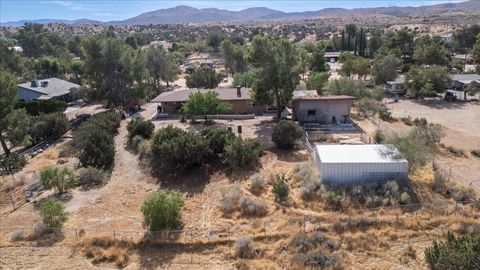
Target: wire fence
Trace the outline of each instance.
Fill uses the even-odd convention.
[[[297,233],[310,233],[318,231],[324,232],[328,231],[342,234],[349,231],[362,230],[387,225],[409,228],[413,224],[417,227],[415,231],[430,240],[435,240],[447,233],[449,229],[447,220],[451,219],[465,227],[480,228],[480,201],[457,202],[445,200],[435,200],[430,203],[421,203],[384,207],[357,209],[349,211],[327,211],[290,217],[286,220],[270,220],[263,222],[257,222],[255,228],[246,229],[241,226],[230,226],[201,229],[167,230],[156,231],[140,230],[126,230],[97,226],[84,228],[78,227],[52,228],[43,228],[41,232],[37,226],[28,226],[0,227],[0,249],[30,247],[25,241],[34,242],[36,247],[67,247],[75,249],[90,245],[104,247],[114,242],[124,247],[130,248],[143,255],[153,254],[157,261],[167,261],[171,264],[213,264],[209,259],[218,255],[218,248],[229,254],[233,254],[236,248],[234,243],[247,235],[252,239],[258,249],[275,252],[273,244],[280,239],[287,239]],[[63,256],[56,254],[45,254],[45,256]],[[289,255],[285,253],[279,256]]]

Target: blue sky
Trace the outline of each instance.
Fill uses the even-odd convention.
[[[415,6],[439,4],[439,3],[460,2],[465,0],[337,0],[333,1],[329,0],[312,0],[308,1],[302,0],[253,1],[230,0],[216,1],[198,1],[144,0],[116,0],[118,1],[106,0],[101,1],[95,0],[67,0],[63,1],[45,0],[30,1],[18,0],[0,0],[0,22],[13,21],[27,19],[76,19],[85,18],[103,21],[116,20],[121,20],[135,16],[141,13],[158,9],[173,7],[179,5],[186,5],[198,8],[218,8],[232,10],[240,10],[245,8],[262,6],[288,12],[314,10],[336,7],[349,8],[375,7],[394,6]]]

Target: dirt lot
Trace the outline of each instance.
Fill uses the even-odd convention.
[[[480,159],[470,154],[470,150],[480,149],[480,103],[477,101],[448,103],[440,99],[421,101],[402,99],[397,103],[387,98],[386,105],[391,109],[392,117],[401,118],[410,116],[412,119],[425,117],[429,123],[441,124],[445,131],[445,136],[441,141],[442,144],[464,150],[466,157],[458,157],[451,154],[445,149],[441,149],[441,153],[437,156],[436,160],[437,164],[441,166],[445,174],[450,175],[451,180],[455,181],[459,181],[472,186],[480,191]],[[370,121],[357,121],[372,137],[376,129],[380,129],[386,132],[407,132],[411,127],[406,125],[401,121],[389,123],[376,119],[374,122]]]

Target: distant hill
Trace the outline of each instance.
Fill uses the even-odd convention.
[[[317,18],[346,18],[372,16],[393,16],[397,17],[416,16],[425,16],[438,15],[453,12],[480,13],[480,0],[471,0],[465,2],[441,4],[418,7],[395,7],[363,8],[350,9],[338,8],[329,8],[316,11],[294,12],[284,12],[262,7],[258,7],[250,8],[238,11],[232,11],[214,8],[207,8],[199,9],[183,5],[166,9],[161,9],[144,13],[128,19],[119,21],[102,22],[85,19],[72,21],[64,20],[47,19],[41,20],[27,20],[1,23],[2,26],[17,26],[22,25],[26,22],[44,23],[93,24],[101,24],[99,23],[112,24],[132,25],[141,24],[175,24],[198,23],[239,22],[267,21],[278,20],[304,19]]]
[[[76,24],[103,24],[104,22],[87,19],[70,20],[54,19],[39,19],[35,20],[26,20],[14,21],[4,22],[0,23],[0,26],[21,26],[25,24],[26,23],[31,23],[44,24],[55,23]]]

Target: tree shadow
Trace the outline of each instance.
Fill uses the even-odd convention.
[[[56,244],[57,243],[62,242],[65,238],[65,236],[63,232],[59,229],[53,228],[54,229],[47,228],[43,229],[46,230],[44,234],[39,236],[34,239],[36,248],[37,247],[50,247]]]
[[[462,101],[449,102],[442,99],[425,100],[421,100],[413,99],[412,102],[421,105],[429,107],[436,109],[460,109],[464,107],[464,106],[470,102],[466,102]]]
[[[276,155],[278,160],[288,162],[305,162],[309,161],[309,156],[308,152],[301,152],[301,150],[304,150],[301,146],[297,145],[292,149],[288,150],[283,150],[276,147],[272,147],[268,148],[268,150]]]
[[[268,147],[272,145],[271,137],[273,125],[276,122],[273,120],[264,120],[259,123],[254,124],[254,134],[257,139],[261,142],[261,144]]]

